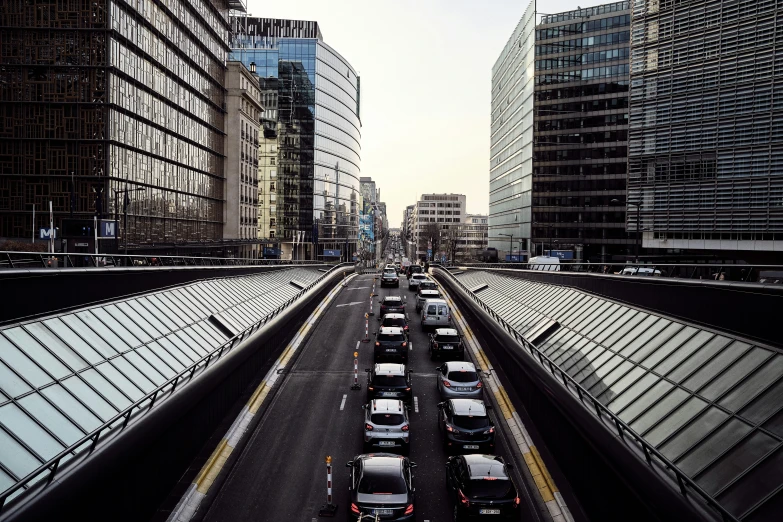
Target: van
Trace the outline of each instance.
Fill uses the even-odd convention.
[[[451,320],[450,311],[448,305],[444,299],[426,299],[421,310],[421,325],[423,330],[430,328],[440,328],[449,327]]]
[[[560,271],[560,259],[555,256],[537,256],[529,259],[529,269],[533,270],[556,271]]]

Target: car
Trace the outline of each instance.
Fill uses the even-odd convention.
[[[400,296],[386,296],[380,300],[380,309],[378,319],[381,320],[386,315],[392,313],[399,313],[404,314],[405,303]]]
[[[430,335],[429,344],[429,353],[431,359],[440,358],[442,359],[447,358],[451,360],[462,361],[464,358],[464,345],[462,337],[455,328],[437,328],[434,333]]]
[[[628,266],[624,268],[620,273],[622,275],[645,276],[661,276],[662,274],[660,270],[649,267]]]
[[[390,313],[384,315],[381,320],[380,327],[397,327],[402,328],[406,335],[409,335],[409,328],[408,321],[405,314],[399,313]]]
[[[460,522],[469,518],[494,520],[501,519],[516,519],[519,515],[520,498],[510,473],[511,466],[505,463],[501,456],[471,454],[450,457],[446,464],[446,481],[449,495],[454,505],[453,520]]]
[[[364,430],[364,440],[363,444],[365,452],[378,451],[398,451],[407,456],[410,450],[410,423],[407,408],[401,400],[389,399],[375,399],[363,406],[365,411]]]
[[[428,299],[436,299],[441,298],[440,293],[436,286],[433,290],[433,288],[429,288],[429,281],[422,281],[420,284],[416,294],[416,311],[420,312],[423,306],[424,301]],[[423,288],[422,285],[426,285]]]
[[[437,385],[442,399],[461,398],[470,398],[481,399],[483,396],[483,384],[472,362],[456,361],[449,361],[436,368],[437,373]]]
[[[422,305],[420,318],[422,331],[432,327],[449,327],[451,321],[451,317],[449,307],[445,300],[441,299],[426,299]]]
[[[412,397],[411,387],[412,389],[411,376],[412,370],[406,370],[405,364],[393,363],[379,363],[364,371],[368,373],[367,384],[367,400],[370,401],[374,399],[387,398],[401,400],[409,404]]]
[[[415,264],[413,264],[408,267],[406,274],[409,280],[413,274],[419,273],[423,273],[423,269],[422,269],[421,265]]]
[[[423,273],[415,273],[410,276],[408,283],[408,289],[415,291],[421,281],[428,279],[427,275]]]
[[[482,400],[476,399],[451,399],[438,404],[438,423],[443,442],[444,448],[447,452],[474,453],[495,453],[495,427]]]
[[[374,350],[374,362],[399,362],[406,365],[408,359],[408,346],[407,337],[402,329],[398,327],[382,327],[376,334],[376,340]]]
[[[350,468],[349,477],[350,502],[349,521],[357,521],[362,515],[379,516],[385,522],[411,522],[415,520],[415,500],[412,471],[417,465],[406,457],[388,453],[359,454],[345,465]]]
[[[384,269],[381,278],[380,285],[381,287],[388,286],[395,287],[399,287],[399,277],[395,269]]]

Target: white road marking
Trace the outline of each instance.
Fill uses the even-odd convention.
[[[356,346],[356,351],[358,351],[361,341],[357,341]]]
[[[359,304],[363,304],[364,302],[365,301],[361,301],[357,302],[353,302],[349,303],[341,304],[336,305],[336,307],[340,307],[353,306]]]
[[[368,286],[364,286],[362,287],[358,287],[346,288],[346,290],[351,290],[366,289],[371,288]]]
[[[410,351],[413,351],[413,344],[411,341],[410,346]]]
[[[340,406],[340,411],[343,411],[344,409],[347,398],[347,394],[344,394]]]
[[[419,412],[419,408],[418,397],[416,396],[414,396],[414,410],[417,414]]]

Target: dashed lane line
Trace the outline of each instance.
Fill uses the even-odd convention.
[[[347,394],[344,394],[340,405],[340,411],[343,411],[344,409],[347,398]]]
[[[418,397],[416,396],[414,396],[414,409],[415,413],[419,413],[419,404]]]
[[[501,410],[501,414],[508,425],[540,494],[554,522],[574,522],[573,517],[557,487],[554,482],[520,417],[515,410],[507,393],[495,375],[493,367],[484,353],[470,328],[448,293],[441,286],[441,291],[448,303],[456,324],[462,332],[466,343],[471,350],[484,375],[485,379]]]
[[[167,522],[189,522],[195,514],[200,504],[215,481],[232,452],[246,432],[249,425],[280,376],[279,370],[284,369],[321,314],[336,295],[344,287],[338,283],[315,309],[290,342],[250,398],[248,402],[200,471],[196,479],[190,486],[169,517]],[[345,282],[353,278],[355,273],[346,278]]]

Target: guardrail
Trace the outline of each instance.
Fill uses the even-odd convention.
[[[0,251],[0,268],[20,269],[25,268],[61,268],[118,267],[165,266],[248,266],[326,264],[320,260],[288,260],[245,258],[228,258],[208,257],[110,254],[64,253],[28,252]]]
[[[168,380],[80,439],[24,477],[12,487],[0,494],[0,513],[2,513],[8,498],[21,489],[38,485],[40,480],[45,480],[45,485],[50,484],[55,477],[64,458],[78,453],[84,446],[89,445],[87,456],[92,453],[101,439],[101,435],[116,429],[115,433],[122,432],[128,425],[131,417],[145,414],[151,411],[159,396],[173,393],[178,387],[191,381],[199,370],[202,374],[211,363],[218,360],[260,329],[303,295],[338,269],[354,265],[351,263],[343,263],[334,266],[285,302],[280,305],[256,323],[230,339],[220,346],[187,367]]]
[[[551,264],[520,262],[490,263],[457,263],[454,267],[512,269],[589,273],[592,274],[650,276],[691,279],[707,279],[752,282],[777,283],[783,283],[783,265],[761,265],[722,263],[652,263],[644,261],[637,263],[622,262],[600,263],[561,260],[558,264]]]
[[[624,440],[627,435],[641,447],[648,465],[653,466],[655,459],[668,470],[674,474],[681,494],[687,498],[689,488],[720,514],[724,522],[740,522],[730,513],[691,479],[681,471],[668,459],[610,410],[594,397],[573,378],[556,364],[547,356],[526,339],[513,327],[469,289],[457,278],[444,267],[437,265],[430,265],[434,268],[442,268],[441,272],[446,275],[467,295],[496,321],[545,369],[549,371],[556,379],[560,379],[565,387],[569,390],[569,385],[573,387],[579,399],[584,404],[587,400],[595,411],[595,415],[603,420],[604,416],[608,417],[617,429],[618,436]]]

